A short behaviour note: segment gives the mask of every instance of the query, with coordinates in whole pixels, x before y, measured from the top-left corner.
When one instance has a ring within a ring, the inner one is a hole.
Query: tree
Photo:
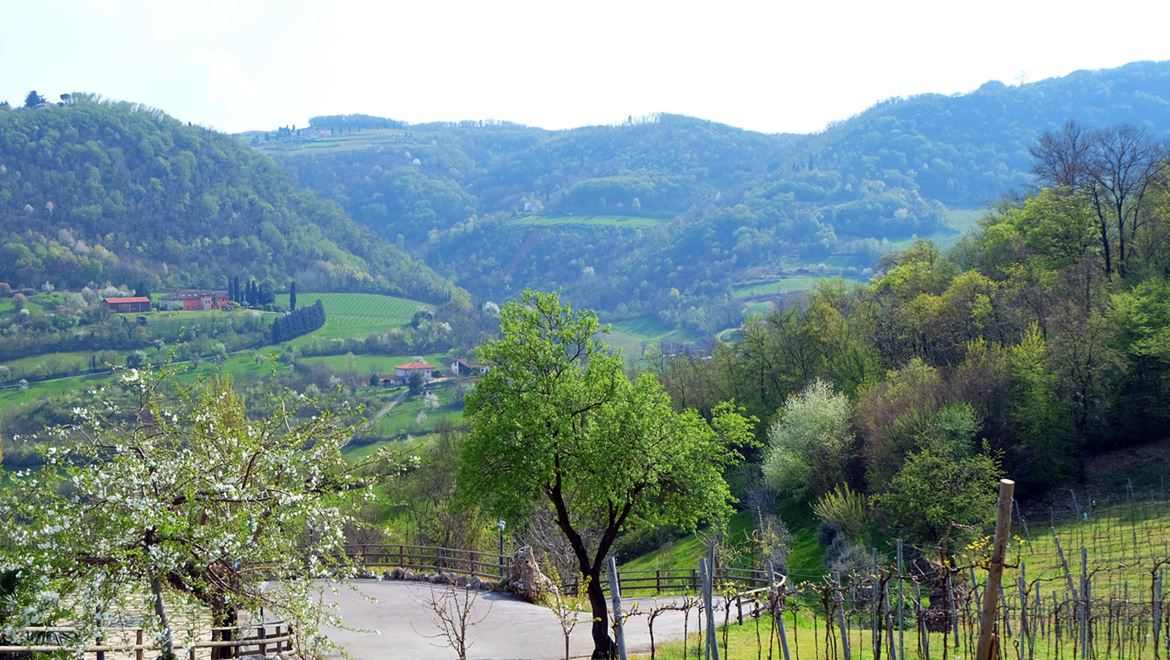
[[[236,610],[277,609],[301,632],[313,637],[321,614],[313,604],[313,580],[346,575],[343,528],[353,520],[345,503],[361,492],[356,469],[339,452],[355,431],[344,409],[335,414],[297,396],[280,395],[264,403],[270,415],[249,419],[242,400],[226,378],[214,379],[194,389],[177,389],[173,403],[161,379],[132,369],[121,376],[118,390],[103,391],[93,409],[76,409],[77,424],[53,429],[44,469],[13,481],[0,492],[0,553],[0,569],[21,571],[17,626],[56,620],[75,622],[89,639],[112,604],[140,598],[167,658],[174,658],[175,633],[168,616],[188,604],[210,612],[213,626],[234,626]],[[273,577],[281,580],[281,589],[263,588]]]
[[[999,469],[997,462],[987,455],[977,454],[962,458],[932,448],[911,453],[899,471],[882,492],[873,497],[878,510],[895,531],[914,543],[925,545],[936,543],[951,530],[952,523],[960,526],[958,533],[950,535],[952,539],[968,539],[981,535],[986,525],[994,520],[996,491]]]
[[[783,493],[804,497],[809,495],[818,496],[826,492],[845,477],[848,459],[854,447],[854,438],[851,426],[852,407],[847,397],[819,378],[801,392],[789,397],[781,408],[780,418],[769,430],[769,449],[763,465],[764,477],[769,486]]]
[[[1042,182],[1054,186],[1060,191],[1084,196],[1091,201],[1097,220],[1097,231],[1101,244],[1106,276],[1116,272],[1123,278],[1127,275],[1136,237],[1146,220],[1141,211],[1149,186],[1166,166],[1167,150],[1165,145],[1150,138],[1144,129],[1125,124],[1089,132],[1073,121],[1068,121],[1059,133],[1046,132],[1031,149],[1034,160],[1033,171]],[[1116,247],[1116,261],[1114,257],[1114,243]]]
[[[296,311],[297,298],[296,289],[296,282],[292,281],[290,284],[290,291],[289,295],[290,299],[290,311]]]
[[[25,107],[30,108],[34,108],[46,103],[46,98],[37,93],[36,90],[31,90],[25,98]]]
[[[749,443],[751,423],[729,404],[720,405],[710,424],[693,411],[676,412],[656,379],[646,374],[632,380],[624,373],[622,358],[607,352],[596,337],[601,328],[595,314],[562,305],[557,294],[525,291],[519,301],[506,304],[500,314],[501,337],[480,347],[479,358],[491,367],[465,401],[471,431],[463,446],[457,482],[461,501],[483,505],[493,514],[516,523],[539,509],[550,509],[558,527],[572,547],[581,575],[586,579],[593,620],[594,658],[610,658],[613,648],[608,632],[608,610],[600,579],[603,563],[620,531],[662,525],[694,528],[702,521],[719,520],[730,512],[731,495],[721,471],[740,457],[733,447]],[[596,546],[585,544],[586,531],[599,531]]]

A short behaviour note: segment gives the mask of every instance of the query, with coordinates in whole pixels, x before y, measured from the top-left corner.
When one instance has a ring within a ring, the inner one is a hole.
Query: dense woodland
[[[981,497],[988,503],[995,477],[1004,473],[1022,482],[1016,496],[1035,497],[1047,488],[1081,479],[1086,455],[1165,437],[1170,426],[1170,355],[1167,330],[1170,322],[1170,189],[1165,148],[1124,127],[1092,132],[1071,124],[1044,136],[1033,150],[1036,174],[1048,186],[1023,199],[1004,201],[979,223],[979,228],[946,253],[925,241],[883,260],[873,281],[864,287],[825,282],[803,305],[746,321],[739,344],[719,346],[710,357],[661,359],[658,373],[677,405],[710,410],[719,402],[734,398],[760,418],[767,445],[760,455],[765,480],[780,491],[829,505],[846,495],[843,484],[872,497],[883,524],[921,543],[942,537],[949,521],[978,524],[993,508],[985,505],[965,521],[960,504],[973,501],[972,480],[989,485]],[[1130,196],[1119,202],[1117,172],[1102,170],[1120,150],[1135,156],[1125,171],[1145,174],[1128,180]],[[1055,161],[1069,165],[1058,173],[1050,167]]]
[[[92,95],[64,95],[62,103],[0,109],[0,279],[15,288],[40,288],[46,281],[61,288],[142,282],[152,289],[171,287],[222,288],[243,263],[263,285],[273,286],[294,279],[311,288],[379,291],[442,303],[450,296],[452,286],[412,258],[353,222],[336,205],[298,187],[293,179],[270,160],[225,135],[180,122],[157,110],[134,104],[104,101]]]
[[[612,318],[650,314],[709,333],[738,321],[739,308],[731,299],[735,284],[802,269],[867,280],[876,261],[895,241],[946,233],[945,208],[977,208],[1032,185],[1030,147],[1040,134],[1074,116],[1090,128],[1129,123],[1161,135],[1170,127],[1170,64],[1146,62],[1016,86],[990,83],[965,96],[926,95],[889,100],[814,135],[765,135],[683,116],[632,117],[623,125],[549,131],[500,122],[411,125],[362,115],[315,117],[308,129],[244,136],[296,174],[302,184],[339,203],[351,216],[484,299],[504,300],[525,288],[562,288],[574,301],[605,311]],[[646,219],[624,227],[618,220],[589,224],[573,220],[589,214]],[[536,224],[521,221],[532,213],[548,219]]]

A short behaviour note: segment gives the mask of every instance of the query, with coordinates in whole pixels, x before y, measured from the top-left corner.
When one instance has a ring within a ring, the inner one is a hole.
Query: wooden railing
[[[18,629],[17,634],[30,640],[23,644],[8,643],[0,646],[0,654],[25,652],[46,653],[64,651],[94,654],[97,660],[105,660],[107,654],[128,654],[133,653],[135,660],[144,660],[146,652],[156,652],[162,649],[156,644],[145,642],[143,628],[102,628],[102,638],[92,644],[80,646],[76,643],[77,629],[70,627],[42,626]],[[185,651],[189,660],[196,660],[198,649],[233,648],[232,657],[293,650],[293,627],[282,621],[269,621],[248,626],[211,628],[212,635],[229,630],[237,639],[225,640],[207,640],[197,641],[189,647],[178,643],[173,646],[176,652]],[[119,639],[126,639],[126,642],[110,641]],[[134,642],[128,641],[132,634]]]
[[[502,579],[506,573],[505,558],[493,553],[433,546],[398,544],[363,544],[347,546],[346,551],[358,565],[372,570],[398,567],[418,571],[437,571],[496,579]],[[619,565],[619,580],[623,595],[672,594],[698,592],[700,580],[697,570],[621,570]],[[746,594],[753,594],[770,588],[767,572],[756,569],[725,567],[716,570],[716,582],[730,583],[735,591]],[[569,579],[563,585],[567,593],[575,594],[579,587],[577,579]],[[602,576],[602,588],[609,593],[609,581],[607,576]]]
[[[641,595],[675,594],[693,592],[698,592],[701,582],[697,569],[685,570],[621,570],[619,565],[618,578],[623,596],[632,595],[637,591]],[[764,571],[754,569],[722,567],[717,570],[715,577],[717,583],[723,582],[733,586],[734,590],[754,593],[769,588],[768,574]],[[574,578],[565,582],[565,587],[568,593],[575,594],[579,587],[578,580]],[[603,574],[601,582],[604,591],[609,592],[609,578]]]
[[[345,551],[359,565],[369,569],[397,567],[420,571],[440,571],[496,579],[501,579],[505,574],[504,556],[487,552],[440,547],[398,544],[363,544],[347,546]]]

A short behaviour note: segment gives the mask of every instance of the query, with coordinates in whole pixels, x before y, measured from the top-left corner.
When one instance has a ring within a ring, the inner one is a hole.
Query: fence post
[[[841,583],[839,573],[833,573],[834,591],[834,598],[836,606],[843,652],[845,660],[850,660],[851,656],[849,644],[849,638],[844,607],[844,602]]]
[[[702,583],[701,593],[705,608],[706,628],[705,644],[707,656],[710,660],[718,660],[719,656],[717,635],[715,633],[715,624],[713,594],[713,572],[707,558],[701,558],[699,564],[699,573]],[[709,548],[709,555],[713,555],[713,544]]]
[[[613,609],[615,640],[616,642],[619,660],[627,660],[627,657],[622,619],[620,585],[616,568],[616,560],[611,556],[607,563],[610,582],[611,597]]]
[[[266,638],[266,626],[262,620],[260,625],[257,627],[259,652],[262,655],[266,655],[267,651],[267,646],[265,642]]]
[[[655,591],[656,595],[661,594],[661,570],[657,569],[655,571]]]
[[[136,647],[135,652],[135,660],[143,660],[144,656],[144,653],[142,648],[144,640],[144,631],[139,627],[135,632],[135,643]]]
[[[901,539],[896,539],[896,554],[898,577],[898,611],[897,615],[898,635],[898,658],[905,658],[904,649],[904,633],[903,629],[904,621],[904,598],[903,594],[904,578],[903,543]]]
[[[994,542],[988,576],[984,586],[980,634],[975,660],[993,660],[997,655],[997,638],[995,634],[996,618],[1000,584],[1004,568],[1006,548],[1010,533],[1014,481],[1007,479],[1001,479],[997,507],[997,518]]]

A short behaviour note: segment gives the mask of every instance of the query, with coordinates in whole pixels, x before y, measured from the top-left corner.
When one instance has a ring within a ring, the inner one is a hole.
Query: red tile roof
[[[117,298],[111,297],[109,298],[104,298],[104,302],[111,304],[134,303],[149,303],[151,298],[145,297],[123,297]]]
[[[435,367],[424,362],[414,361],[401,365],[396,365],[394,369],[411,370],[423,370],[421,369],[433,370]]]

